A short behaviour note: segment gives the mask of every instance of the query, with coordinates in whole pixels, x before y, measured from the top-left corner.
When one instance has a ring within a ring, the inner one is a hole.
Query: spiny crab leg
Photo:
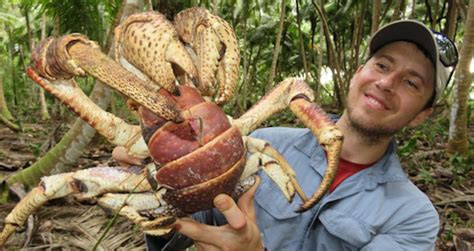
[[[166,119],[176,122],[181,122],[182,118],[180,112],[176,107],[174,103],[159,93],[146,88],[147,83],[128,71],[124,68],[101,52],[97,44],[87,39],[84,35],[74,34],[65,36],[56,39],[50,38],[43,41],[37,48],[32,56],[33,66],[40,76],[52,80],[82,76],[88,74],[119,91],[128,97]]]
[[[289,107],[292,100],[298,97],[306,98],[311,101],[314,100],[314,93],[305,82],[296,78],[287,78],[274,87],[274,88],[263,97],[251,108],[239,118],[232,121],[232,124],[237,125],[243,135],[247,135],[254,130],[271,116]]]
[[[249,157],[247,158],[246,167],[241,177],[243,179],[255,173],[260,166],[280,189],[287,200],[291,202],[296,192],[303,202],[308,200],[302,189],[299,185],[296,179],[296,175],[291,167],[284,157],[266,141],[260,139],[244,136],[243,139],[249,153],[251,153]]]
[[[343,135],[334,124],[327,116],[323,110],[315,104],[302,98],[293,100],[290,104],[290,109],[302,120],[303,124],[311,130],[313,134],[318,138],[319,144],[323,145],[326,151],[328,165],[319,189],[313,194],[309,200],[305,202],[297,212],[303,212],[313,207],[326,193],[329,189],[337,172],[339,165],[340,156],[343,140]]]
[[[118,146],[125,146],[129,155],[143,159],[149,156],[148,149],[141,134],[141,130],[140,126],[130,125],[120,118],[103,110],[88,98],[73,79],[67,79],[50,81],[40,77],[31,67],[27,69],[27,75],[39,85],[47,91],[55,96],[62,102],[69,107],[75,112],[85,121],[95,129],[111,143]]]
[[[226,21],[203,8],[196,7],[182,11],[176,15],[173,22],[177,30],[179,35],[184,42],[190,44],[197,55],[196,62],[199,74],[199,83],[198,87],[203,95],[208,96],[212,96],[214,92],[214,84],[216,80],[216,76],[215,72],[218,71],[217,75],[219,79],[219,94],[215,103],[222,104],[228,101],[233,95],[237,83],[240,60],[240,51],[234,31]]]
[[[309,209],[323,197],[329,188],[337,171],[343,139],[343,135],[335,126],[324,111],[315,104],[311,102],[314,98],[313,93],[309,86],[302,80],[291,78],[287,78],[279,84],[247,112],[238,119],[234,120],[233,124],[239,128],[244,136],[257,127],[270,116],[288,107],[289,107],[292,111],[316,137],[320,143],[324,146],[327,152],[328,166],[320,186],[318,190],[313,194],[311,198],[303,203],[298,212],[303,212]]]
[[[121,215],[131,220],[136,224],[140,226],[143,231],[148,234],[157,236],[161,236],[168,233],[173,229],[171,224],[175,222],[179,212],[171,207],[167,206],[163,199],[162,200],[163,188],[155,192],[127,194],[123,193],[109,193],[105,194],[98,199],[98,204],[107,212],[113,214],[117,212]]]
[[[71,194],[76,194],[79,199],[94,198],[92,197],[109,192],[115,192],[132,191],[137,193],[149,191],[152,189],[141,169],[137,167],[121,168],[101,167],[103,168],[93,168],[70,173],[66,173],[45,177],[43,177],[39,186],[33,189],[23,198],[7,216],[5,220],[5,226],[0,236],[0,247],[2,247],[14,231],[22,227],[27,218],[48,201],[54,199],[64,197]]]
[[[125,22],[116,28],[115,37],[116,44],[115,49],[115,54],[116,60],[121,62],[124,59],[142,72],[154,82],[175,95],[179,94],[178,88],[175,84],[176,78],[175,74],[182,74],[181,70],[192,79],[197,77],[198,73],[192,59],[179,39],[177,31],[170,22],[161,14],[157,12],[145,12],[130,16]]]

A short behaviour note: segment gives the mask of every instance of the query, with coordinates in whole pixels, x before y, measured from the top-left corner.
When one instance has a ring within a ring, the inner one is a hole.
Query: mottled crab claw
[[[176,30],[171,23],[161,14],[157,12],[146,12],[130,16],[125,22],[116,28],[115,39],[116,42],[115,51],[116,60],[122,63],[124,59],[135,67],[153,81],[173,94],[178,95],[179,91],[175,83],[177,76],[182,74],[183,72],[192,79],[196,78],[198,73],[190,56],[183,45],[180,41]]]
[[[35,50],[32,55],[32,63],[28,70],[29,76],[38,82],[43,78],[50,80],[70,79],[76,76],[82,76],[89,75],[97,79],[122,93],[126,96],[167,120],[178,122],[182,121],[181,113],[173,101],[158,92],[152,92],[145,82],[102,53],[98,45],[85,36],[78,34],[74,34],[56,38],[49,38],[42,42]]]
[[[87,39],[86,37],[79,34],[73,34],[59,38],[49,37],[43,40],[36,46],[31,55],[31,64],[29,69],[36,72],[40,76],[49,80],[65,79],[69,79],[75,76],[84,76],[86,73],[71,60],[67,48],[68,44],[80,41],[95,49],[100,48],[97,44]]]
[[[197,55],[196,63],[199,75],[199,83],[198,87],[204,96],[212,96],[215,92],[214,87],[217,73],[219,85],[219,92],[216,101],[219,104],[225,103],[232,97],[237,83],[240,60],[240,55],[237,40],[234,31],[226,21],[219,17],[202,8],[196,7],[182,11],[175,16],[174,23],[180,37],[183,41],[191,46]]]

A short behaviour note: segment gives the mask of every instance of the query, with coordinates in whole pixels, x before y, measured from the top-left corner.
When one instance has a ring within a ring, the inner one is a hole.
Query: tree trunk
[[[0,75],[0,115],[4,118],[11,121],[14,120],[14,119],[9,110],[5,99],[3,88],[3,75]]]
[[[249,8],[244,8],[243,12],[240,16],[240,21],[242,28],[242,34],[246,34],[244,36],[242,48],[242,69],[241,80],[238,93],[241,95],[235,95],[232,101],[234,103],[229,106],[237,108],[233,111],[233,116],[239,117],[245,112],[247,108],[249,83],[250,83],[250,70],[252,61],[253,49],[248,41],[247,24],[248,19]]]
[[[13,55],[14,48],[13,35],[10,26],[5,26],[5,30],[8,35],[8,52],[9,60],[12,85],[11,84],[13,91],[13,105],[15,108],[18,104],[18,92],[17,79],[14,62],[14,53]]]
[[[409,17],[411,19],[416,19],[416,0],[412,0],[411,9],[412,7],[411,12],[411,13]]]
[[[297,23],[298,29],[298,34],[300,49],[301,58],[303,63],[304,73],[305,80],[308,80],[309,68],[307,63],[306,56],[304,41],[302,32],[301,27],[301,14],[299,8],[299,0],[296,0]]]
[[[25,19],[25,23],[27,31],[28,46],[28,50],[30,54],[32,53],[35,46],[34,43],[34,39],[35,39],[33,35],[32,26],[29,15],[30,9],[29,11],[30,6],[28,5],[22,5],[21,10],[23,14]],[[30,110],[33,108],[33,104],[36,104],[35,99],[36,95],[35,94],[42,88],[39,88],[35,85],[31,84],[32,82],[31,80],[25,77],[25,79],[26,87],[28,94],[29,92],[27,105]],[[25,70],[26,69],[27,65],[24,65]],[[20,57],[23,58],[27,58],[24,56]],[[25,52],[24,55],[28,55]]]
[[[49,111],[48,113],[47,105],[45,97],[45,93],[43,88],[39,88],[39,95],[41,110],[41,120],[49,120],[50,118]],[[47,18],[45,14],[42,15],[41,26],[41,40],[45,39],[46,37],[46,20]]]
[[[20,131],[20,127],[16,124],[12,122],[5,117],[1,114],[0,115],[0,122],[1,122],[6,126],[12,130],[15,131]]]
[[[285,0],[281,0],[280,13],[279,28],[277,33],[276,40],[274,45],[272,63],[265,91],[269,91],[273,85],[274,80],[276,73],[277,62],[281,48],[281,40],[282,34],[284,27],[285,16],[286,2]]]
[[[448,3],[448,8],[447,19],[446,23],[445,28],[443,31],[444,35],[445,34],[454,41],[454,36],[456,32],[457,19],[458,15],[458,8],[455,0],[449,0]]]
[[[54,37],[59,37],[61,34],[61,21],[59,15],[57,15],[53,17],[53,25],[52,34],[50,34]],[[61,104],[58,100],[54,99],[54,105],[53,116],[56,117],[62,117],[66,108],[65,106]]]
[[[379,19],[381,15],[381,0],[375,0],[373,1],[372,12],[372,19],[371,30],[371,34],[375,33],[378,29],[380,25],[380,19]]]
[[[465,5],[463,0],[455,0],[456,2],[456,4],[458,8],[459,14],[462,20],[466,20],[467,13],[467,9],[466,5]]]
[[[315,20],[315,29],[319,29],[319,47],[314,49],[315,45],[314,39],[315,35],[313,33],[312,44],[313,51],[319,51],[319,53],[313,53],[315,56],[315,62],[318,73],[317,78],[318,76],[318,81],[316,81],[316,84],[314,88],[316,95],[315,102],[318,104],[322,96],[322,92],[325,90],[320,81],[323,71],[323,61],[324,57],[321,49],[328,46],[325,44],[324,33],[324,27],[323,22],[317,22],[317,24]],[[325,0],[320,0],[320,6],[324,6],[325,2]]]
[[[329,64],[333,73],[335,79],[334,84],[335,96],[337,100],[338,106],[340,110],[344,109],[346,104],[345,100],[346,94],[346,88],[342,76],[341,64],[339,61],[333,41],[331,39],[332,35],[331,35],[327,21],[322,8],[313,0],[312,3],[320,17],[325,36],[328,50],[329,60]]]
[[[42,176],[54,173],[58,173],[67,171],[75,164],[85,148],[90,142],[95,134],[95,130],[82,120],[78,118],[70,129],[56,145],[41,158],[29,167],[18,172],[8,178],[6,182],[10,186],[15,183],[19,182],[29,187],[36,186]],[[111,90],[102,84],[97,82],[90,96],[91,100],[98,104],[102,109],[106,109],[110,101],[112,95]],[[108,37],[113,36],[114,27],[129,15],[140,10],[136,2],[132,0],[123,0],[120,12],[118,12],[112,27],[109,31]],[[110,56],[114,52],[112,43],[106,45],[106,50],[108,50]],[[114,41],[108,38],[107,41]]]
[[[454,97],[453,104],[451,108],[450,127],[449,131],[448,152],[466,155],[469,147],[467,127],[467,101],[470,87],[472,83],[473,77],[469,70],[470,62],[474,55],[474,0],[470,0],[466,22],[464,28],[465,28],[462,47],[460,53],[460,58],[455,77]]]
[[[364,25],[363,22],[364,21],[367,8],[367,0],[363,0],[361,5],[361,9],[359,12],[357,8],[354,8],[356,13],[355,16],[353,33],[351,47],[350,52],[351,50],[351,55],[349,59],[350,65],[346,71],[345,78],[353,75],[359,65],[360,53],[360,47],[362,43]],[[346,81],[347,82],[351,81],[348,78]]]
[[[11,121],[15,120],[11,114],[7,106],[7,104],[4,96],[3,87],[3,75],[0,74],[0,121],[8,127],[14,131],[20,131],[20,126]]]
[[[401,13],[402,13],[401,11],[403,0],[397,0],[395,5],[393,15],[392,13],[391,19],[390,21],[392,22],[400,19],[401,17]]]

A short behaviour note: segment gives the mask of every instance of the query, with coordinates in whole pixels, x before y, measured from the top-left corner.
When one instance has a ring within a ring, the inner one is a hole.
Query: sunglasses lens
[[[454,66],[457,64],[458,60],[458,55],[457,50],[454,44],[449,38],[442,34],[438,33],[434,33],[434,36],[437,42],[439,49],[439,55],[440,59],[444,66],[449,67]]]

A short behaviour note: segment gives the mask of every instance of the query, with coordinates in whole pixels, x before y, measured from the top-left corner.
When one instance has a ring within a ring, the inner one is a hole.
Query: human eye
[[[391,63],[387,60],[384,58],[382,57],[375,60],[374,61],[374,68],[378,71],[382,73],[385,73],[390,71],[391,69]]]
[[[406,79],[405,81],[406,85],[413,89],[418,90],[419,88],[418,84],[416,83],[417,82],[409,79]]]
[[[385,63],[381,62],[376,62],[375,64],[377,68],[383,71],[389,70],[388,69],[388,67]]]

